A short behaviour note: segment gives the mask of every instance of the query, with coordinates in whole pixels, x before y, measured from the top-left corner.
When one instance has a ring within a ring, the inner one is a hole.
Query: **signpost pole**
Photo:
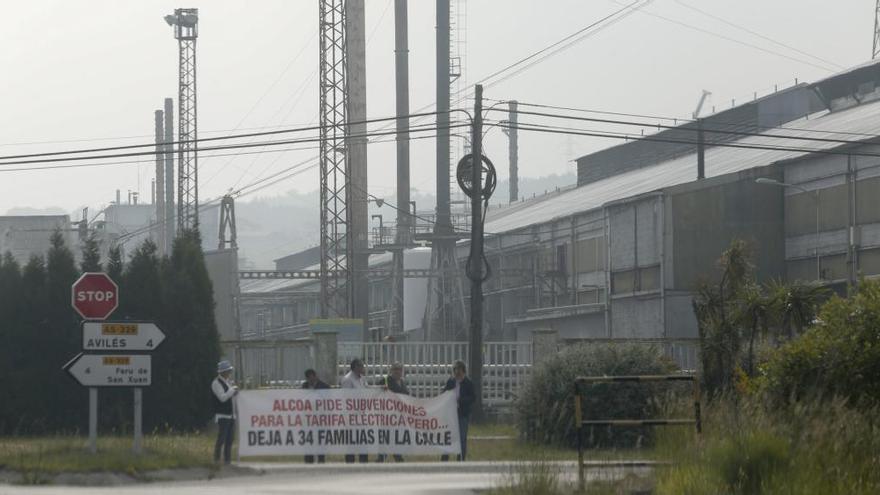
[[[134,435],[133,450],[134,454],[139,455],[142,453],[142,443],[143,439],[142,422],[142,388],[138,387],[134,387]]]
[[[97,438],[97,419],[98,397],[98,389],[95,387],[89,387],[89,451],[93,454],[95,454],[97,450],[96,446]]]

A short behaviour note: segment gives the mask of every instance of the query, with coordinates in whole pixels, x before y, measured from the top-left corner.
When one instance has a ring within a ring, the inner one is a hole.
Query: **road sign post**
[[[108,354],[84,354],[80,353],[64,367],[81,385],[89,387],[141,387],[151,385],[151,356],[144,354],[114,355]]]
[[[158,347],[165,339],[164,333],[152,322],[134,322],[130,321],[116,322],[83,322],[82,331],[83,350],[90,351],[112,351],[116,352],[125,351],[151,351]]]
[[[84,274],[72,285],[71,304],[84,320],[82,327],[83,351],[106,352],[102,354],[78,354],[62,368],[68,372],[82,385],[89,388],[89,451],[96,454],[98,387],[132,387],[134,395],[134,433],[133,452],[141,455],[143,442],[143,418],[142,414],[143,388],[152,384],[151,354],[114,354],[135,351],[153,351],[165,340],[165,334],[152,322],[104,321],[118,306],[118,287],[105,273],[89,272]]]

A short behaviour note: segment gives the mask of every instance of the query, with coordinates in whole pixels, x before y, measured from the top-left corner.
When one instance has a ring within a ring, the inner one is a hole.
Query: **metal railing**
[[[585,484],[585,471],[583,441],[583,426],[654,426],[677,425],[694,425],[697,435],[701,434],[702,430],[700,386],[698,376],[694,374],[683,374],[681,375],[654,375],[577,377],[573,385],[574,399],[574,415],[577,438],[578,464],[578,480],[580,492],[584,492]],[[648,382],[660,382],[689,381],[693,383],[694,419],[665,418],[657,419],[635,419],[631,418],[617,419],[584,420],[582,385],[599,383]]]
[[[304,375],[305,370],[314,366],[314,358],[312,340],[242,340],[221,342],[225,356],[230,356],[235,367],[235,378],[241,388],[289,388],[295,386]]]

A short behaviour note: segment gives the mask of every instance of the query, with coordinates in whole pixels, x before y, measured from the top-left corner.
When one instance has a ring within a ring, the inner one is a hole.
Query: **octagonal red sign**
[[[73,307],[84,319],[93,320],[105,320],[118,306],[118,286],[105,273],[97,272],[86,272],[72,286],[71,302]]]

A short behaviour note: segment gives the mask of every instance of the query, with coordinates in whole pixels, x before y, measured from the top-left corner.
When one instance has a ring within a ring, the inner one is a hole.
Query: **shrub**
[[[855,294],[848,298],[834,297],[821,308],[818,321],[805,334],[783,346],[774,353],[763,368],[766,391],[778,402],[814,395],[825,397],[841,396],[846,398],[852,403],[870,407],[880,404],[880,281],[862,280]]]
[[[515,405],[520,431],[526,432],[527,439],[544,443],[566,446],[576,446],[576,432],[574,421],[573,389],[575,377],[583,376],[666,374],[676,368],[655,346],[623,344],[580,344],[568,347],[534,368]],[[656,417],[659,407],[659,396],[670,389],[671,384],[643,383],[602,383],[593,385],[582,385],[584,419],[632,419]],[[595,427],[585,433],[586,444],[598,447],[635,446],[650,439],[650,428]]]
[[[657,449],[662,458],[672,461],[668,468],[657,470],[657,495],[713,495],[720,494],[743,495],[872,495],[880,493],[880,430],[876,419],[880,409],[859,410],[852,407],[844,399],[806,400],[783,407],[769,407],[759,395],[745,398],[730,394],[713,400],[704,407],[704,434],[698,440],[692,435],[675,435],[672,430],[663,430],[657,441]]]

